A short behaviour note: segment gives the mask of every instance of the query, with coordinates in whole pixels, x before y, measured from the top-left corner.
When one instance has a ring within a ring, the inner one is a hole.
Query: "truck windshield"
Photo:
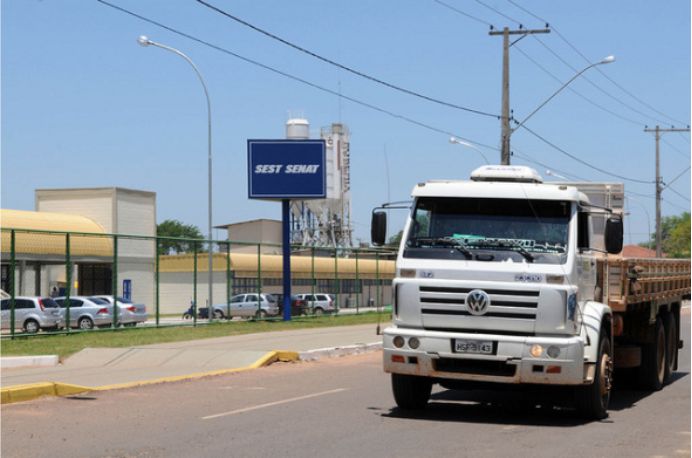
[[[404,257],[442,259],[462,259],[486,261],[512,261],[556,264],[566,262],[571,204],[567,201],[515,199],[469,198],[438,198],[427,197],[418,199],[412,216],[413,220],[405,246]]]

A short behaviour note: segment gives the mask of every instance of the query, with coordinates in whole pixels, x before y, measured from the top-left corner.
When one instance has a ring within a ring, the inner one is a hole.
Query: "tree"
[[[193,225],[185,224],[177,220],[172,220],[168,219],[157,225],[157,236],[162,237],[172,237],[190,239],[202,239],[204,238],[199,228]],[[158,243],[158,252],[162,255],[182,253],[187,252],[189,253],[193,251],[193,242],[182,240],[174,240],[160,239]],[[206,251],[204,245],[198,244],[197,246],[198,252],[202,252]]]
[[[402,236],[403,234],[403,230],[400,230],[399,232],[391,237],[390,238],[386,244],[386,246],[391,247],[398,247],[401,241]]]
[[[662,228],[663,237],[662,244],[663,251],[670,257],[677,258],[690,258],[691,251],[690,248],[691,221],[689,212],[686,212],[679,216],[673,216],[664,218],[668,224],[668,228],[664,222]]]
[[[678,216],[675,215],[671,216],[663,217],[661,221],[661,230],[662,250],[668,257],[677,258],[689,258],[691,253],[690,246],[690,212],[685,212]],[[640,243],[640,246],[649,247],[649,243],[654,247],[656,234],[652,232],[651,237],[651,242],[647,242]]]

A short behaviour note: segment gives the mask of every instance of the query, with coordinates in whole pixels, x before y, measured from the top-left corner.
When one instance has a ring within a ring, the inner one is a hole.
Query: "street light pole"
[[[483,158],[486,164],[490,164],[489,163],[486,157],[480,148],[477,147],[471,143],[461,140],[456,137],[450,137],[449,142],[453,144],[458,144],[476,150]]]
[[[506,131],[503,127],[502,137],[503,153],[503,165],[509,165],[509,150],[510,138],[513,133],[521,127],[537,112],[572,82],[588,70],[596,66],[611,63],[615,61],[615,56],[610,55],[598,62],[593,63],[583,69],[577,73],[570,79],[566,82],[556,91],[536,108],[516,126]],[[505,156],[507,160],[505,164]]]
[[[207,104],[208,136],[208,282],[209,286],[208,293],[208,313],[209,321],[212,321],[213,317],[212,309],[213,307],[213,258],[212,235],[212,137],[211,106],[210,99],[207,87],[202,76],[194,62],[184,53],[172,47],[155,42],[143,35],[138,38],[138,42],[142,47],[155,46],[173,53],[181,57],[188,62],[195,72],[203,88]]]

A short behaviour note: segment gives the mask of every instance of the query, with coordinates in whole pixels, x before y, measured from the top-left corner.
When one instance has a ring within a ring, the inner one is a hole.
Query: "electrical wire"
[[[684,200],[688,202],[691,202],[690,198],[686,197],[673,188],[668,185],[667,187],[666,185],[666,189],[673,192],[673,193],[677,195]]]
[[[495,8],[487,4],[480,0],[475,0],[476,2],[499,15],[517,24],[518,24],[520,27],[524,25],[519,21],[507,15]]]
[[[679,124],[686,125],[686,123],[675,119],[660,111],[625,88],[604,72],[603,70],[596,68],[598,72],[619,89],[632,98],[656,113],[670,120]],[[590,59],[587,57],[574,45],[553,25],[551,28],[558,36],[562,40],[574,51],[588,63],[591,63]],[[520,5],[513,0],[506,0],[511,4],[523,11],[527,14],[540,21],[545,23],[549,22]]]
[[[358,76],[397,91],[434,103],[444,106],[479,115],[501,119],[499,115],[441,100],[385,81],[330,59],[293,43],[266,30],[252,24],[234,15],[203,0],[195,0],[200,4],[238,23],[292,48],[326,63]]]
[[[351,97],[288,73],[241,55],[222,47],[206,41],[156,21],[148,18],[116,5],[110,3],[105,0],[96,0],[97,2],[143,21],[161,28],[180,36],[241,60],[245,62],[306,85],[315,89],[319,90],[392,117],[426,129],[434,132],[456,137],[474,145],[500,151],[499,148],[473,140],[450,131],[433,126],[364,101]]]
[[[673,150],[683,157],[687,158],[689,161],[690,157],[690,152],[685,153],[679,149],[674,145],[666,140],[663,136],[660,136],[661,140],[666,144]]]
[[[662,190],[666,189],[668,187],[687,172],[689,171],[691,167],[689,166],[679,174],[669,182],[663,187],[662,186]]]
[[[592,169],[604,174],[608,175],[627,181],[638,183],[644,183],[646,184],[654,182],[631,178],[611,172],[595,166],[572,154],[561,148],[524,125],[523,128],[534,136],[554,149],[569,157],[578,162]]]
[[[574,179],[579,181],[590,182],[591,180],[569,173],[539,161],[536,159],[523,152],[519,152],[516,148],[513,148],[513,156],[524,160],[528,162],[539,166],[543,168],[557,172],[562,175],[568,178]]]
[[[439,0],[433,0],[434,2],[439,4],[459,14],[488,26],[491,28],[494,28],[494,25],[484,20],[463,11],[446,3]]]

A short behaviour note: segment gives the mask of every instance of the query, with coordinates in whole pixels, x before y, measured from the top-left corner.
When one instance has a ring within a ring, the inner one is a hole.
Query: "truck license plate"
[[[455,352],[460,353],[485,354],[488,355],[493,355],[493,341],[463,340],[458,339],[454,341],[454,348]]]

